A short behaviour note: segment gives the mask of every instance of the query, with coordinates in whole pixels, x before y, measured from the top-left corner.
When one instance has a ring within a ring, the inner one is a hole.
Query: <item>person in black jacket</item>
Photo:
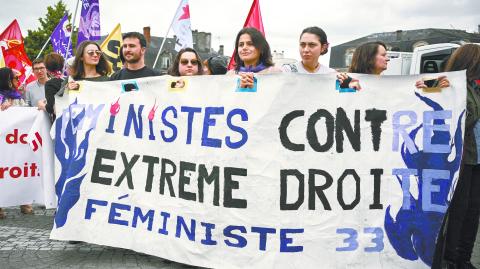
[[[46,56],[44,61],[48,74],[52,78],[46,82],[45,87],[45,96],[46,100],[45,109],[49,114],[53,123],[55,119],[55,113],[54,109],[55,99],[55,95],[60,89],[62,85],[63,80],[63,76],[64,58],[60,54],[52,52]]]
[[[445,224],[442,230],[445,237],[444,239],[440,237],[437,241],[436,261],[441,252],[447,269],[475,269],[470,261],[479,225],[480,211],[480,159],[479,155],[480,149],[480,88],[476,81],[480,79],[480,46],[475,44],[464,44],[455,51],[447,62],[446,71],[455,71],[466,70],[467,82],[467,108],[465,124],[465,132],[462,161],[455,191],[445,218]],[[431,268],[446,268],[443,266],[435,265]]]

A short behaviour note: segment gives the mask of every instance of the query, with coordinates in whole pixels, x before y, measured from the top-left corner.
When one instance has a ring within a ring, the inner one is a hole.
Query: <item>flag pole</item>
[[[77,0],[77,1],[74,14],[72,21],[70,21],[71,28],[71,32],[68,43],[66,51],[65,59],[65,61],[68,55],[69,49],[71,44],[72,38],[74,31],[74,24],[75,22],[78,9],[78,7],[80,0]]]
[[[38,54],[35,59],[38,59],[46,47],[50,41],[51,40],[51,36],[49,36],[49,37],[43,46]]]
[[[152,69],[154,69],[156,65],[160,54],[163,48],[164,44],[166,40],[170,30],[173,24],[175,19],[175,15],[176,15],[178,10],[183,2],[183,0],[180,0],[180,1],[179,5],[175,11],[174,15],[166,33],[163,39],[160,47],[155,59]]]

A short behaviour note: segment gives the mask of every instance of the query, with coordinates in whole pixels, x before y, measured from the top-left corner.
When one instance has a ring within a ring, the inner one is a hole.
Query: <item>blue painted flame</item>
[[[457,121],[457,126],[452,144],[450,144],[450,153],[429,153],[421,151],[416,144],[417,153],[410,153],[403,142],[401,149],[401,156],[407,168],[412,169],[417,169],[418,173],[417,180],[417,184],[419,192],[418,199],[415,199],[410,192],[410,209],[400,209],[394,220],[390,212],[390,206],[387,207],[385,218],[385,230],[392,246],[400,257],[409,260],[416,260],[419,258],[430,267],[432,263],[436,240],[445,213],[438,212],[422,211],[422,169],[441,169],[450,171],[450,179],[442,181],[445,185],[441,186],[441,192],[436,194],[435,201],[442,201],[441,205],[448,206],[448,195],[454,181],[453,178],[460,165],[462,150],[462,137],[461,122],[465,112],[463,111]],[[445,144],[450,143],[450,133],[446,131],[433,131],[432,144]],[[417,97],[435,111],[441,111],[444,109],[440,105],[432,100],[415,93]],[[418,131],[422,128],[421,124],[408,134],[414,142]],[[455,156],[453,160],[449,162],[448,157],[453,150],[455,146]],[[433,124],[444,124],[444,120],[436,119]],[[401,178],[397,176],[398,180],[401,186]]]
[[[86,174],[81,174],[86,162],[86,156],[88,149],[88,141],[90,133],[95,127],[98,116],[104,105],[99,109],[94,111],[90,110],[85,111],[85,106],[78,114],[74,115],[72,107],[78,104],[76,99],[68,108],[64,110],[61,117],[57,118],[55,125],[56,129],[55,150],[55,154],[61,165],[61,171],[55,187],[55,191],[58,199],[58,206],[54,221],[57,228],[63,227],[67,220],[69,210],[78,202],[80,195],[80,186]],[[84,123],[89,120],[91,121],[83,138],[80,131]]]

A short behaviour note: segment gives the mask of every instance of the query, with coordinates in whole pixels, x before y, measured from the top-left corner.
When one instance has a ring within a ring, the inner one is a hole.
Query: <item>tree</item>
[[[36,58],[41,49],[50,36],[57,25],[63,17],[66,12],[68,12],[65,5],[62,0],[61,0],[53,6],[47,6],[47,14],[42,18],[38,18],[41,25],[37,30],[28,30],[28,34],[24,39],[25,47],[28,57],[32,60]],[[41,55],[45,55],[53,51],[50,41]],[[75,33],[72,37],[72,44],[75,44],[76,38]],[[71,14],[69,13],[69,18],[71,18]]]

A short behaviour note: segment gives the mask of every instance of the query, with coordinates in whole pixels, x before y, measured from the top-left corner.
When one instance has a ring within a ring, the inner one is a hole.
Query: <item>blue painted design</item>
[[[95,110],[83,108],[78,114],[74,115],[72,107],[79,107],[76,99],[68,108],[64,110],[62,114],[55,123],[56,130],[55,149],[55,154],[61,166],[61,171],[55,187],[55,191],[58,199],[58,206],[54,221],[56,228],[63,227],[67,220],[69,210],[78,202],[80,195],[80,186],[86,174],[81,174],[86,162],[86,156],[88,149],[88,141],[91,131],[95,128],[99,113],[103,110],[104,105]],[[85,127],[88,128],[83,138],[81,136],[78,131]],[[84,123],[89,121],[89,126]]]
[[[126,194],[124,195],[123,195],[119,197],[118,196],[118,200],[120,200],[128,197],[129,195],[130,194]]]
[[[409,191],[410,207],[406,209],[401,208],[394,219],[391,215],[391,206],[387,206],[385,217],[385,231],[392,246],[396,251],[398,255],[407,260],[416,260],[420,258],[426,265],[431,266],[433,258],[435,242],[438,233],[444,216],[444,212],[424,211],[422,207],[422,190],[423,182],[422,173],[424,169],[438,169],[450,171],[450,178],[443,181],[444,185],[440,188],[441,192],[436,193],[435,200],[438,205],[448,206],[448,195],[453,183],[453,177],[458,170],[460,165],[462,149],[462,137],[461,122],[465,112],[464,110],[457,120],[457,126],[454,137],[452,142],[449,131],[433,131],[432,144],[450,144],[450,151],[446,153],[433,153],[421,151],[416,144],[417,153],[411,153],[403,143],[401,149],[401,156],[407,168],[418,170],[417,184],[419,191],[418,199],[415,199]],[[435,111],[443,111],[443,108],[437,103],[432,100],[415,93],[416,96]],[[418,131],[423,128],[421,124],[408,134],[414,142]],[[435,119],[433,123],[439,125],[444,124],[444,119]],[[454,157],[453,161],[449,161],[448,157],[453,150],[455,146]],[[399,183],[402,184],[401,178],[397,176]]]

